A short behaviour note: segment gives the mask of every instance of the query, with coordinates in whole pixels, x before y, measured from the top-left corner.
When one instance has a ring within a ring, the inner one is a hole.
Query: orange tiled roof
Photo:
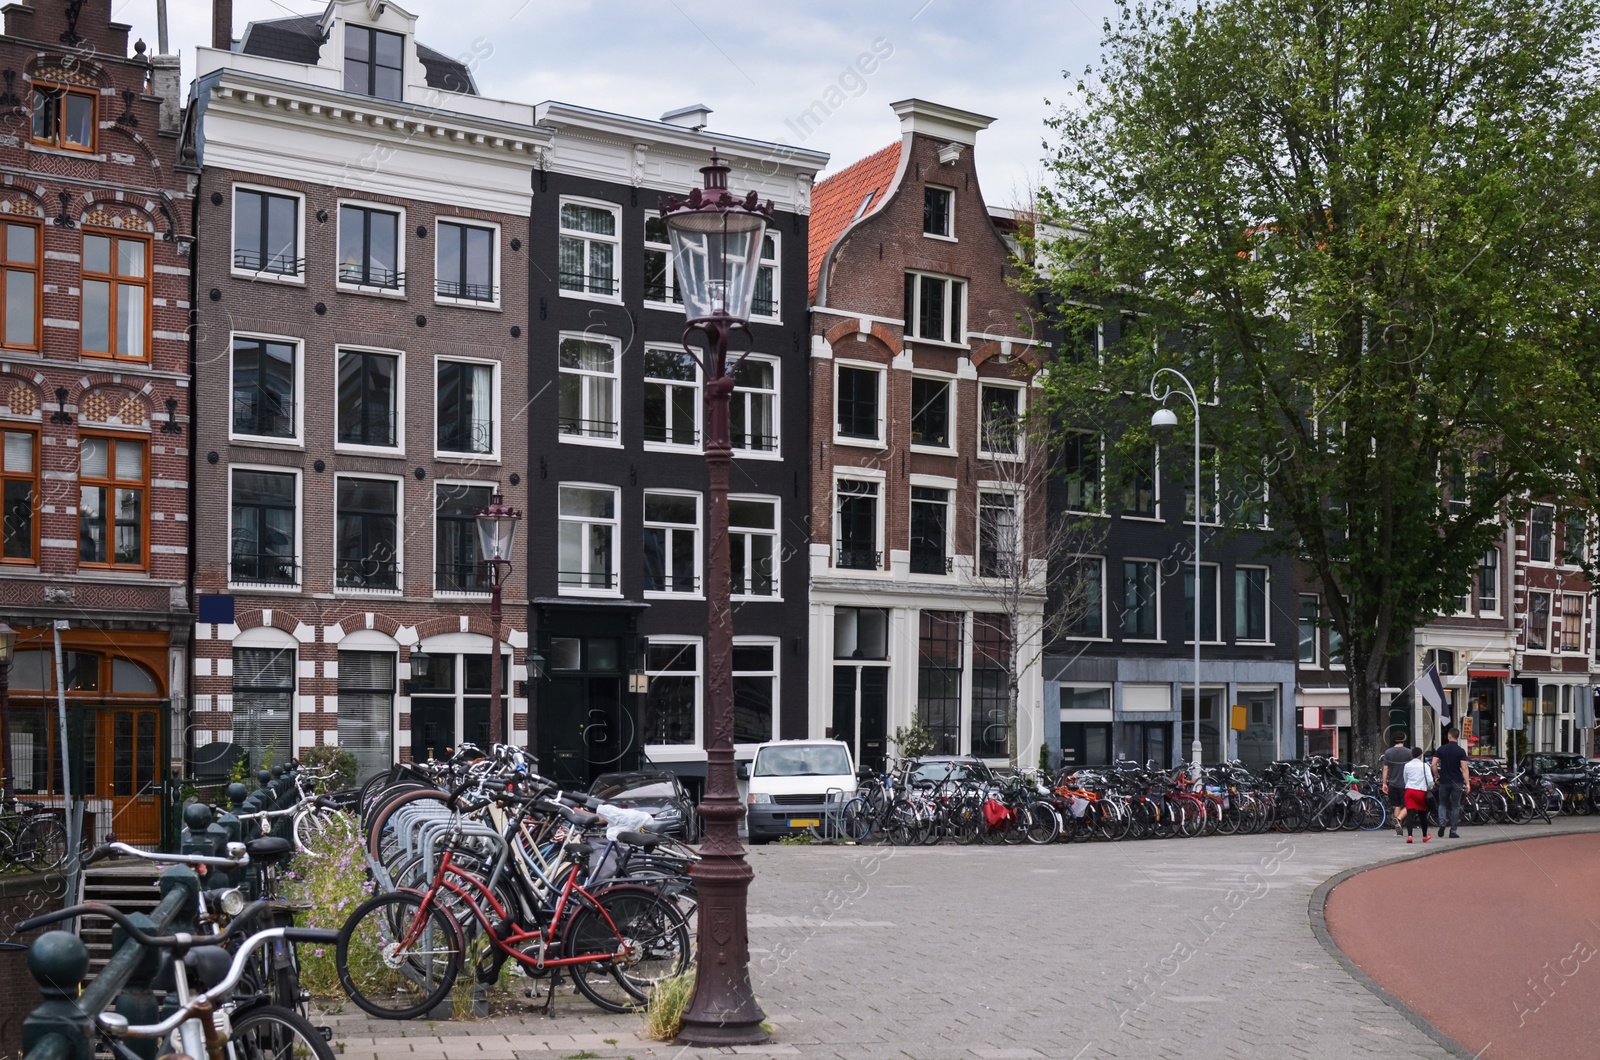
[[[809,230],[808,264],[810,300],[815,303],[822,260],[834,243],[853,220],[869,192],[873,195],[867,210],[877,209],[897,171],[902,142],[896,142],[856,162],[818,184],[813,191]]]

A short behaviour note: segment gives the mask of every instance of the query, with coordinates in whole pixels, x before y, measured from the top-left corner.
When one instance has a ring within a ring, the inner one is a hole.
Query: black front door
[[[411,704],[412,757],[415,762],[448,758],[455,745],[455,732],[454,703],[453,699],[414,697]]]
[[[588,762],[584,744],[584,731],[588,710],[587,679],[580,677],[560,677],[549,680],[540,699],[540,715],[538,729],[540,743],[539,756],[542,769],[555,781],[564,787],[582,790],[588,786]]]
[[[888,668],[880,666],[857,666],[836,664],[834,668],[834,688],[832,737],[848,744],[858,769],[885,770],[887,763],[887,722]]]
[[[620,679],[616,677],[589,677],[587,681],[588,708],[582,734],[586,757],[587,772],[586,785],[601,774],[628,768],[631,751],[635,742],[633,733],[623,717]]]

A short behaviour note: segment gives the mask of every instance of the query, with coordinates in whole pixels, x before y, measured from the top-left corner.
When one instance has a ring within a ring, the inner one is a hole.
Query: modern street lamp
[[[760,203],[754,190],[740,199],[727,190],[728,169],[713,150],[709,166],[703,168],[704,187],[691,190],[685,200],[670,196],[661,203],[662,216],[670,231],[678,289],[686,309],[685,349],[699,361],[706,384],[709,549],[707,559],[707,779],[699,811],[705,823],[705,840],[694,873],[700,899],[696,985],[678,1039],[692,1045],[721,1046],[763,1043],[769,1036],[760,1026],[765,1016],[755,1001],[749,975],[747,897],[752,875],[737,832],[744,808],[738,797],[734,768],[728,483],[732,451],[728,410],[735,381],[727,363],[729,335],[742,333],[748,354],[750,316],[765,231],[772,215],[772,203]],[[704,350],[698,354],[689,339],[698,331]]]
[[[511,742],[503,724],[500,643],[500,633],[503,574],[510,566],[517,525],[523,513],[503,504],[501,495],[497,492],[492,495],[490,504],[476,515],[480,556],[490,570],[491,580],[490,622],[492,630],[492,649],[490,675],[490,743]]]
[[[14,656],[17,633],[6,623],[0,620],[0,779],[0,800],[8,804],[13,796],[11,745],[9,727],[9,673]]]
[[[1175,413],[1165,405],[1174,392],[1190,400],[1194,414],[1194,543],[1192,561],[1194,612],[1192,632],[1194,647],[1193,736],[1191,747],[1191,782],[1197,786],[1201,785],[1202,747],[1200,728],[1202,597],[1203,593],[1200,563],[1201,545],[1201,510],[1202,506],[1201,477],[1200,406],[1193,385],[1184,374],[1170,367],[1162,367],[1151,377],[1150,396],[1162,405],[1152,416],[1151,427],[1160,430],[1175,429],[1178,421]],[[1171,374],[1184,388],[1179,391],[1169,384],[1157,394],[1157,382],[1163,374]]]

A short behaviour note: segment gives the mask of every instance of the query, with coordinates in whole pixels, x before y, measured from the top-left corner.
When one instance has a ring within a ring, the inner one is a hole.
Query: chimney
[[[219,50],[232,51],[232,0],[213,0],[212,11],[213,32],[212,39],[212,47]]]
[[[7,36],[32,39],[34,35],[34,10],[30,5],[22,3],[10,3],[3,8],[4,20],[4,31]]]

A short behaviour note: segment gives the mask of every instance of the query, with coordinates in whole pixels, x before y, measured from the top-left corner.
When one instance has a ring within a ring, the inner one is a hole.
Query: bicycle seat
[[[274,864],[286,859],[293,852],[293,845],[290,840],[273,836],[266,836],[249,841],[244,845],[252,863],[262,865]]]
[[[657,848],[661,842],[661,836],[635,831],[624,831],[615,836],[617,840],[628,845],[638,847],[647,853]]]

